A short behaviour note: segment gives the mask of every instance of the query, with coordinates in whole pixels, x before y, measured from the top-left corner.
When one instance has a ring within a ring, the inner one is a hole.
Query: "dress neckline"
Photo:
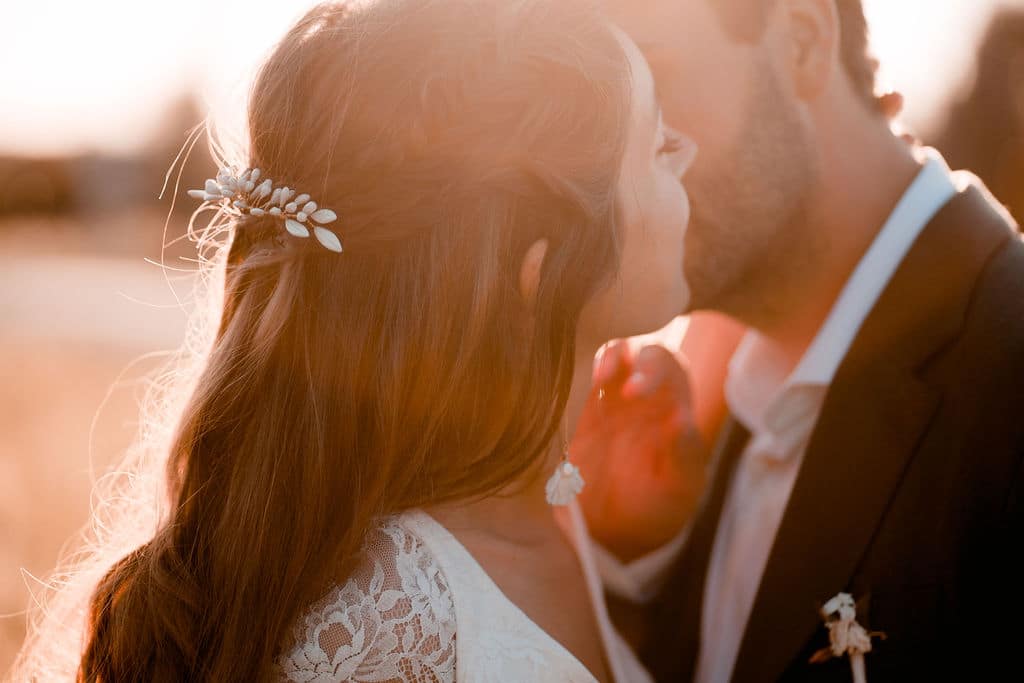
[[[588,682],[597,683],[598,679],[570,650],[527,615],[517,604],[508,597],[466,547],[442,524],[426,511],[413,510],[402,514],[406,519],[413,522],[421,531],[428,530],[435,539],[444,544],[447,550],[472,573],[473,577],[480,586],[493,593],[504,607],[514,614],[532,631],[534,636],[545,642],[554,651],[571,663]],[[602,596],[601,602],[595,605],[594,581],[600,586],[600,579],[596,575],[596,569],[586,556],[581,545],[584,541],[577,537],[582,516],[575,503],[569,508],[569,520],[558,520],[568,537],[580,564],[587,586],[591,604],[597,624],[606,665],[613,680],[621,680],[616,655],[617,651],[610,637],[612,628]],[[458,592],[453,590],[453,597],[457,600]]]

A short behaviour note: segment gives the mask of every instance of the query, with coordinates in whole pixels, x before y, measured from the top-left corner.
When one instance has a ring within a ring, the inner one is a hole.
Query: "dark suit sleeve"
[[[1024,585],[1024,446],[1019,451],[1017,470],[1007,503],[1007,536],[1006,540],[1009,545],[1013,576],[1017,577],[1020,582]],[[1020,585],[1015,592],[1019,595],[1019,599],[1024,603],[1024,586]],[[1024,617],[1024,612],[1018,612],[1018,617]]]
[[[991,638],[990,643],[982,643],[978,651],[985,651],[997,662],[1001,661],[1008,667],[1018,666],[1021,649],[1021,637],[1024,633],[1024,447],[1020,447],[1016,474],[1011,485],[999,541],[1004,550],[992,571],[999,578],[993,584],[998,592],[989,596],[989,623],[978,630]]]
[[[1024,447],[1019,451],[1017,473],[1008,501],[1007,508],[1007,518],[1016,531],[1024,531]]]

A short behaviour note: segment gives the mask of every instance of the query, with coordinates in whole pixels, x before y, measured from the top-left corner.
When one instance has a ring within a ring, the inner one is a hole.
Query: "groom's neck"
[[[820,129],[820,182],[809,201],[807,216],[813,229],[826,232],[818,256],[799,275],[801,281],[790,289],[793,294],[783,314],[761,326],[761,332],[772,339],[796,362],[803,354],[820,328],[853,271],[871,245],[920,168],[908,144],[891,133],[886,126],[865,113],[853,112],[833,122],[826,122]]]

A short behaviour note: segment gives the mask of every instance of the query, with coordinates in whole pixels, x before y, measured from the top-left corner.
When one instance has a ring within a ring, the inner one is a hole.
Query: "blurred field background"
[[[188,311],[190,274],[165,271],[149,261],[161,260],[162,231],[171,201],[157,199],[165,174],[187,133],[211,108],[219,120],[237,128],[248,81],[261,56],[308,3],[289,0],[254,7],[232,0],[211,5],[194,0],[159,5],[115,0],[22,3],[11,0],[2,11],[8,34],[0,47],[0,337],[0,615],[0,673],[7,670],[24,636],[24,612],[36,577],[45,577],[88,518],[92,481],[118,460],[136,432],[138,405],[148,375],[181,340]],[[1024,0],[866,0],[876,53],[881,60],[883,84],[907,95],[906,124],[924,142],[939,147],[953,167],[975,170],[1019,219],[1024,218]],[[214,170],[201,142],[185,170],[182,188],[199,187]],[[192,206],[187,197],[170,216],[169,240],[182,235]],[[190,245],[179,242],[163,256],[166,266],[189,269]]]

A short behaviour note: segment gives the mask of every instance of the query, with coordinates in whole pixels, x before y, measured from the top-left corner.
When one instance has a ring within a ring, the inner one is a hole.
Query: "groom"
[[[857,601],[855,621],[876,635],[865,658],[869,681],[1020,679],[1024,609],[1024,246],[1011,220],[974,177],[951,173],[938,154],[916,151],[893,135],[877,98],[861,0],[605,0],[614,18],[642,47],[653,69],[667,122],[698,141],[699,157],[684,181],[693,205],[684,264],[697,309],[723,312],[750,328],[730,362],[724,393],[729,416],[713,447],[710,481],[690,524],[645,545],[655,554],[619,568],[620,593],[653,591],[642,651],[660,681],[850,681],[848,654],[832,655],[821,607],[841,592]],[[615,419],[583,421],[593,431],[578,438],[586,474],[648,468],[657,453],[614,447],[647,428],[643,402],[667,386],[686,386],[671,356],[655,351],[630,359],[618,348],[600,370],[607,411],[638,416],[631,425]],[[687,468],[666,466],[658,485],[619,493],[615,508],[602,505],[608,482],[583,501],[594,535],[613,551],[636,546],[612,516],[627,513],[639,529],[662,529],[690,502],[670,497],[685,484],[666,480]],[[631,374],[625,401],[616,382]]]

